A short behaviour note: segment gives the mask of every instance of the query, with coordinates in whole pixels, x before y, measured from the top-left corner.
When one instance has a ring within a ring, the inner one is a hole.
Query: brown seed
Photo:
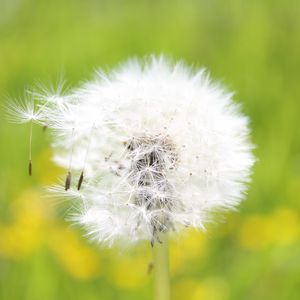
[[[148,265],[147,271],[148,275],[150,275],[154,267],[153,261],[152,263],[151,261]]]
[[[77,190],[79,191],[81,187],[84,177],[84,174],[82,170],[78,183]]]
[[[65,183],[65,190],[68,191],[66,190],[70,189],[71,183],[71,173],[72,172],[68,171]]]
[[[28,165],[28,168],[29,176],[32,176],[32,162],[30,158]]]
[[[154,247],[155,241],[153,235],[150,242],[152,249]]]

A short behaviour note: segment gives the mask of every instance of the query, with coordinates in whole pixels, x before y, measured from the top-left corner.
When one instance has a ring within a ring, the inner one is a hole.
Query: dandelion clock
[[[66,169],[66,176],[62,185],[52,188],[52,192],[58,193],[62,198],[69,198],[79,206],[76,215],[72,215],[72,219],[84,227],[89,237],[98,243],[114,246],[115,244],[129,246],[143,240],[149,242],[153,248],[155,277],[155,299],[169,299],[168,279],[167,236],[169,232],[179,232],[188,226],[204,230],[207,223],[211,221],[213,212],[234,209],[243,198],[254,159],[251,152],[252,146],[248,139],[249,134],[248,119],[240,113],[239,106],[232,101],[232,94],[225,91],[219,85],[212,82],[206,72],[202,69],[196,71],[181,62],[174,63],[162,56],[148,58],[143,61],[132,59],[107,74],[101,71],[96,74],[94,80],[85,83],[78,88],[64,93],[38,92],[30,93],[31,100],[22,105],[11,104],[9,110],[11,118],[19,123],[30,122],[39,124],[50,131],[53,138],[52,144],[55,162]],[[34,171],[34,163],[30,154],[28,170],[30,176]]]

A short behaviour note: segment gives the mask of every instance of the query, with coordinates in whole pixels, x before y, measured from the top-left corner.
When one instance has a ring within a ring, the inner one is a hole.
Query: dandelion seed
[[[71,175],[71,171],[73,155],[74,147],[73,149],[74,144],[73,146],[74,130],[75,130],[73,126],[71,136],[71,152],[69,160],[69,166],[65,182],[65,189],[66,191],[70,189],[72,177]]]
[[[80,175],[80,177],[78,183],[77,190],[79,191],[81,187],[84,177],[84,175],[83,170]]]
[[[29,176],[33,175],[32,174],[32,124],[33,124],[31,119],[30,124],[30,130],[29,145]]]
[[[65,182],[65,189],[66,191],[70,189],[71,183],[71,177],[72,179],[71,173],[72,172],[68,171]]]
[[[34,102],[32,98],[30,98],[23,102],[18,101],[20,102],[13,101],[9,103],[6,109],[7,113],[7,118],[12,122],[21,124],[29,122],[30,126],[29,133],[29,153],[28,170],[29,176],[32,176],[32,143],[33,127],[33,123],[40,123],[42,118],[42,112],[40,109],[36,109],[35,106]]]
[[[153,262],[150,262],[148,265],[147,271],[148,275],[151,274],[152,270],[153,270],[154,266]]]
[[[28,167],[29,176],[32,176],[32,162],[33,161],[29,160]]]
[[[91,130],[89,139],[88,140],[88,146],[86,152],[85,158],[84,159],[83,168],[81,172],[77,187],[78,191],[81,189],[81,186],[83,182],[84,178],[84,171],[85,167],[89,152],[91,142],[92,134],[93,131],[95,127],[95,124],[93,124],[93,126]]]

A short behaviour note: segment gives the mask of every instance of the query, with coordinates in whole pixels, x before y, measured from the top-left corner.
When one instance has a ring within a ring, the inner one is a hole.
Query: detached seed
[[[29,176],[32,176],[32,162],[30,158],[28,165],[28,168]]]

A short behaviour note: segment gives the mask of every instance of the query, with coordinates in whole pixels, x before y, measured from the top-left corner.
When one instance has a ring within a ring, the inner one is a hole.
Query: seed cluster
[[[153,230],[151,243],[152,247],[156,241],[160,243],[159,232],[165,232],[170,230],[173,226],[169,216],[172,211],[173,207],[174,189],[167,179],[167,174],[175,169],[178,158],[175,147],[168,136],[158,135],[143,135],[132,139],[127,146],[129,153],[129,158],[131,162],[129,173],[129,182],[134,188],[133,200],[135,205],[144,206],[146,210],[151,211],[151,218],[150,222]]]

